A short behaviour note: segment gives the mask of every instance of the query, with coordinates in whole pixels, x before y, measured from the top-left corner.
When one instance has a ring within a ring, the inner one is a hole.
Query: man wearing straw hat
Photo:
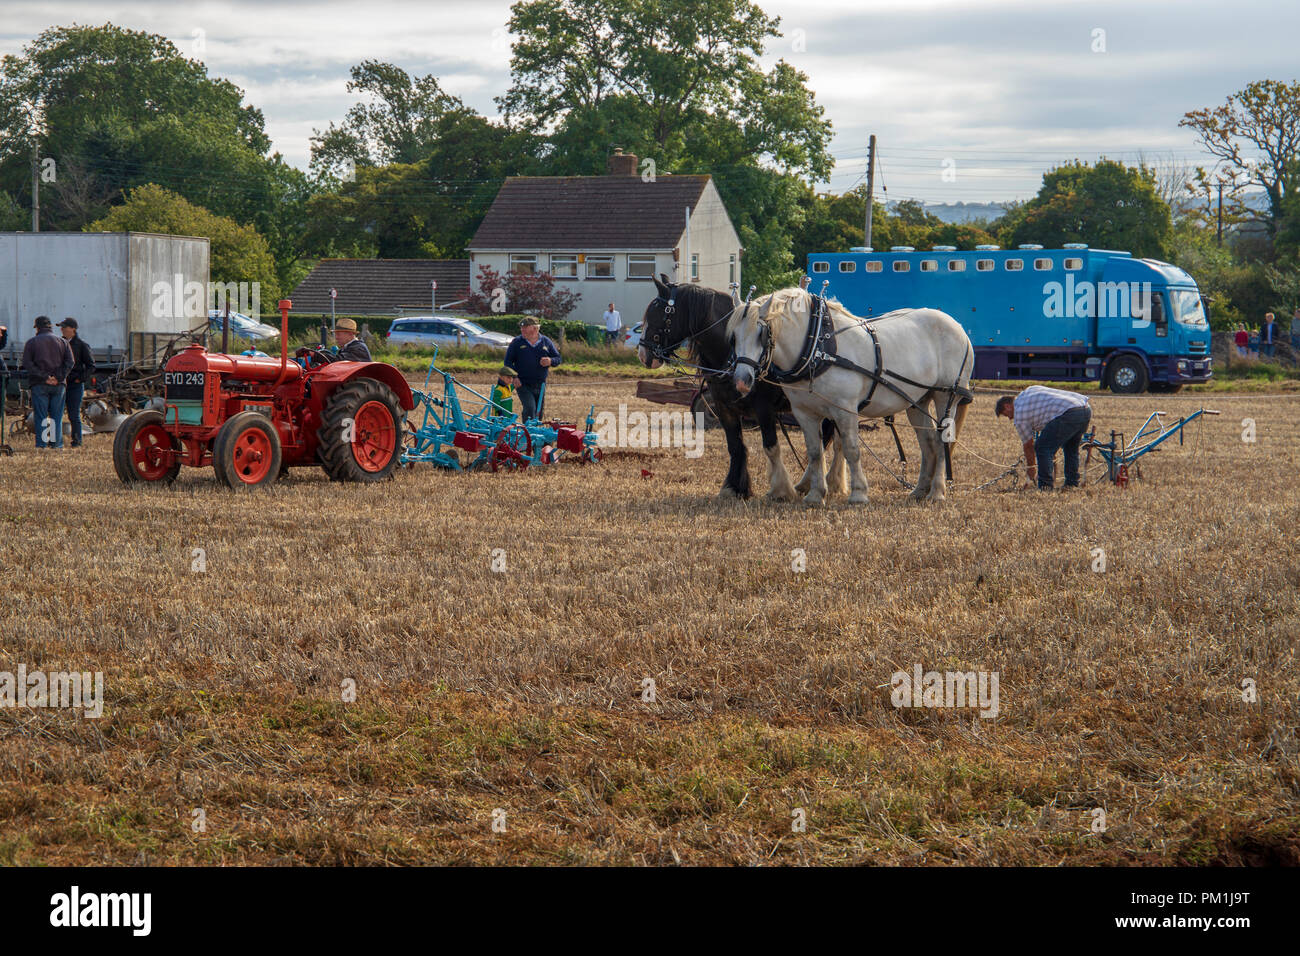
[[[337,320],[334,331],[334,338],[339,350],[338,355],[341,360],[364,362],[373,361],[366,345],[357,335],[357,325],[353,319],[344,318]]]

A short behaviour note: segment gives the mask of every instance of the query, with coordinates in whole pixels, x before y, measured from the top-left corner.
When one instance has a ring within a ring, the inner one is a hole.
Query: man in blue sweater
[[[541,403],[542,391],[548,376],[549,369],[560,364],[561,356],[553,341],[541,334],[537,319],[529,316],[520,323],[521,334],[512,340],[506,351],[504,364],[516,371],[517,392],[520,398],[522,407],[522,420],[541,419],[543,412]]]

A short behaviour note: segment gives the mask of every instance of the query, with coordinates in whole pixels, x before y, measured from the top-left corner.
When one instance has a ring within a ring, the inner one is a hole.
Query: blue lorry
[[[810,253],[807,264],[813,292],[825,291],[856,315],[869,319],[900,308],[932,307],[950,314],[964,326],[976,351],[974,378],[1096,382],[1116,392],[1175,391],[1184,384],[1208,382],[1212,375],[1207,302],[1190,275],[1174,265],[1124,252],[1089,248],[1082,244],[1066,244],[1060,250],[1025,244],[1012,251],[984,245],[968,252],[942,245],[921,253],[907,246],[880,253],[860,247],[841,254]]]

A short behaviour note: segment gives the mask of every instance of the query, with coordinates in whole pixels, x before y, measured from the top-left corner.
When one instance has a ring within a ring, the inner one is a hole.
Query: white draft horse
[[[849,469],[852,503],[867,502],[867,483],[861,466],[858,417],[882,418],[906,411],[921,450],[920,474],[910,498],[942,501],[946,496],[946,469],[950,460],[945,444],[956,441],[972,395],[969,385],[974,359],[973,346],[961,325],[948,314],[932,309],[903,309],[866,322],[837,303],[794,288],[779,290],[748,312],[738,311],[727,325],[736,352],[733,376],[738,392],[746,393],[762,380],[781,385],[804,434],[812,483],[803,501],[820,505],[828,491],[822,478],[820,424],[825,417],[835,421]]]

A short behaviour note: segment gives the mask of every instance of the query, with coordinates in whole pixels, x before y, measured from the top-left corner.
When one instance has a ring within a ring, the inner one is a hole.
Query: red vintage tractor
[[[289,362],[287,341],[289,300],[281,300],[281,358],[238,356],[210,352],[194,343],[170,360],[164,369],[165,409],[138,411],[117,428],[113,453],[116,472],[124,483],[172,482],[182,466],[213,467],[219,480],[235,489],[271,485],[288,467],[318,465],[335,481],[375,482],[391,476],[401,454],[405,414],[415,406],[410,387],[397,369],[386,363],[342,361],[323,349],[301,348]]]

